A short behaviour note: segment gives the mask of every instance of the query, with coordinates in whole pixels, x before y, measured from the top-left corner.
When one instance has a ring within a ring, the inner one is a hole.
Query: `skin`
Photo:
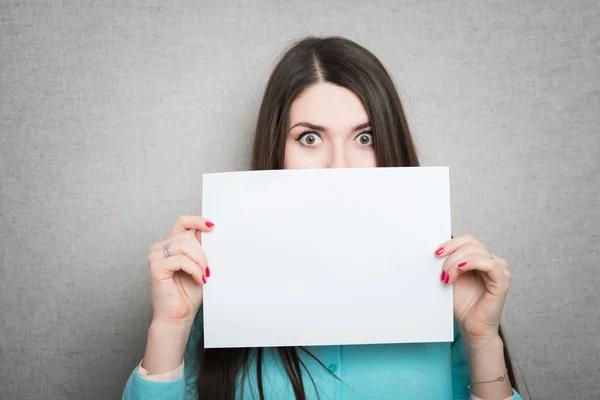
[[[212,231],[213,223],[199,216],[181,216],[166,239],[154,244],[149,251],[149,260],[154,317],[149,330],[147,347],[142,366],[151,374],[171,371],[181,364],[193,319],[202,301],[202,288],[211,274],[201,243],[201,232]],[[503,352],[503,344],[498,332],[502,312],[510,283],[510,274],[507,262],[490,251],[472,235],[464,234],[441,244],[437,249],[431,249],[437,257],[444,258],[440,284],[453,285],[454,299],[454,311],[464,343],[471,371],[471,382],[487,381],[503,375],[506,368]],[[320,83],[306,89],[292,104],[289,117],[290,127],[286,140],[284,169],[317,168],[365,168],[377,166],[367,112],[359,98],[347,89],[327,83]],[[484,399],[503,399],[512,395],[512,386],[507,376],[505,381],[475,385],[471,390],[474,395]],[[171,257],[165,258],[162,247],[171,242]]]
[[[291,128],[288,133],[284,158],[284,169],[319,168],[364,168],[377,166],[375,154],[372,144],[373,140],[368,123],[369,119],[366,111],[360,99],[353,93],[347,89],[327,83],[323,83],[309,88],[294,100],[291,107],[289,119]],[[318,125],[323,128],[311,129],[309,125]],[[362,129],[354,129],[360,125]]]

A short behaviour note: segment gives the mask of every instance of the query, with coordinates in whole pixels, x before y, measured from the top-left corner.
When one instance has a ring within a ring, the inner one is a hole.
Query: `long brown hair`
[[[258,116],[252,154],[252,170],[283,169],[286,137],[289,126],[288,116],[292,102],[307,88],[319,82],[327,82],[349,89],[359,97],[366,109],[374,137],[374,147],[378,166],[385,167],[419,166],[418,155],[408,126],[403,107],[392,79],[378,58],[365,48],[350,40],[338,37],[319,38],[308,37],[293,44],[284,54],[273,71],[267,84]],[[251,349],[204,349],[201,337],[198,352],[200,371],[197,383],[199,398],[233,400],[235,396],[237,376],[242,373],[242,382],[247,375]],[[294,347],[279,347],[279,354],[293,388],[297,400],[306,400],[301,368],[308,371],[298,355],[298,349]],[[262,384],[262,348],[257,348],[256,353],[258,387],[260,398],[264,399]],[[505,357],[511,382],[516,385],[512,364],[505,345]],[[504,338],[500,328],[500,335]]]

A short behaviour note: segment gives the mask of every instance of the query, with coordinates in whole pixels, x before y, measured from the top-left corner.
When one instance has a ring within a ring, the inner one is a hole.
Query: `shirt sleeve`
[[[185,388],[184,378],[182,377],[174,381],[168,382],[157,382],[143,378],[138,372],[138,366],[137,366],[130,375],[125,387],[122,398],[124,400],[158,400],[162,399],[167,400],[184,400]]]
[[[142,365],[143,359],[138,366],[137,370],[139,375],[145,379],[157,382],[169,382],[174,381],[184,376],[184,366],[185,362],[184,361],[175,369],[171,371],[166,372],[157,374],[149,374],[147,370],[143,369]]]
[[[203,311],[202,306],[196,315],[185,350],[183,363],[176,369],[163,374],[148,375],[146,371],[141,367],[141,363],[137,365],[130,375],[125,387],[122,398],[124,400],[177,400],[198,399],[196,384],[199,371],[199,365],[197,356],[198,346],[200,342],[202,334]]]
[[[478,397],[472,394],[470,396],[470,400],[483,400]],[[515,398],[514,396],[510,396],[504,399],[502,400],[515,400]]]

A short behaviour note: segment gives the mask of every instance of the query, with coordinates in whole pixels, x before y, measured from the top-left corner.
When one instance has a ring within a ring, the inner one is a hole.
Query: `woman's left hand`
[[[447,257],[444,263],[441,278],[444,283],[453,285],[454,308],[454,315],[458,322],[464,341],[473,344],[493,340],[498,337],[499,325],[507,293],[509,289],[511,276],[507,262],[502,258],[494,254],[470,234],[465,234],[454,238],[442,244],[434,253],[439,257]]]

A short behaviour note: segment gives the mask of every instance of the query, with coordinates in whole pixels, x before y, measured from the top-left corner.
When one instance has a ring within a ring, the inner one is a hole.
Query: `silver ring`
[[[163,252],[166,258],[170,257],[170,244],[172,243],[167,243],[163,248]]]

